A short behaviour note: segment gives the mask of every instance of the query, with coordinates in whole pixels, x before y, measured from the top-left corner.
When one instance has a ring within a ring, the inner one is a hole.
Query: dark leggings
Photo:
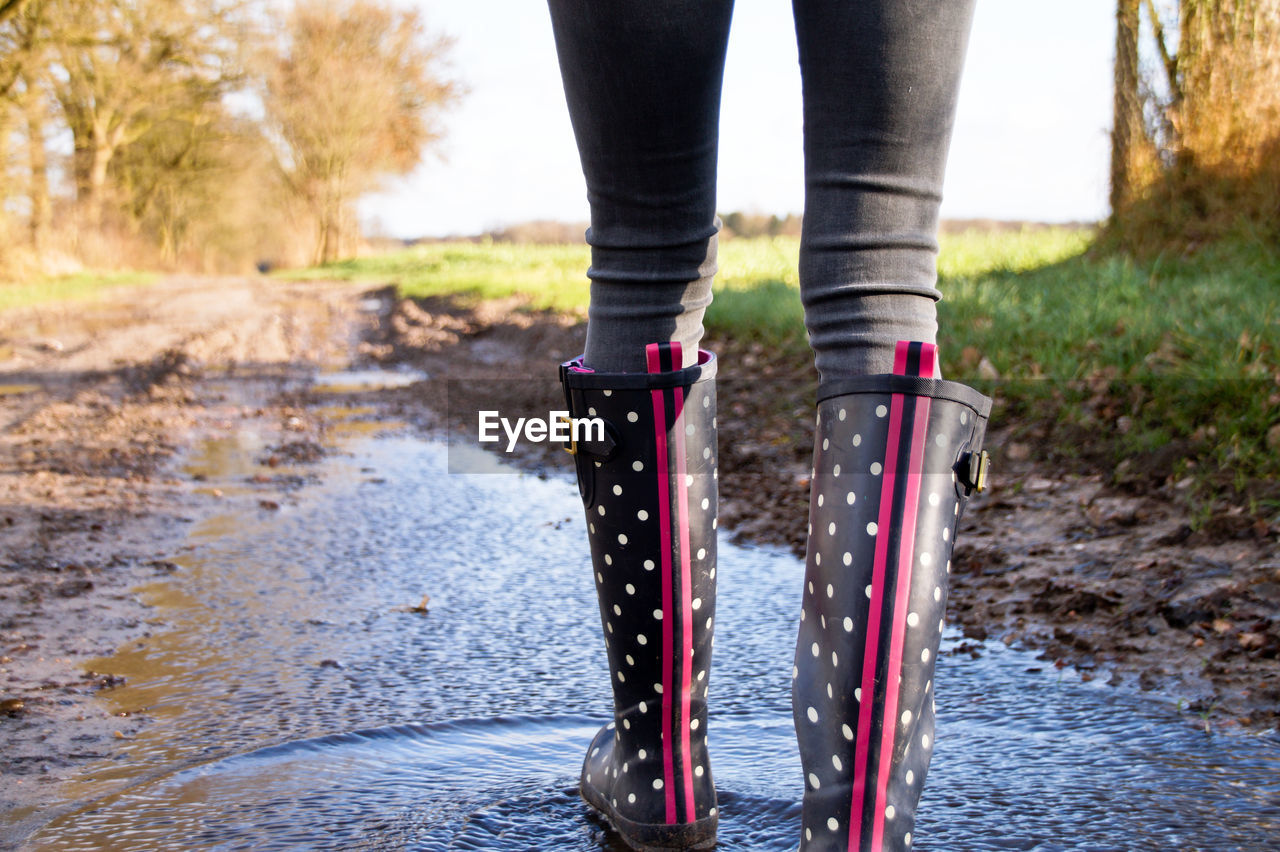
[[[939,202],[973,0],[793,0],[804,95],[806,201],[799,273],[806,323],[821,379],[892,371],[894,343],[901,339],[933,342],[936,334],[936,234]],[[585,362],[598,371],[645,371],[644,345],[654,341],[679,340],[687,353],[695,354],[716,268],[716,173],[720,92],[733,0],[549,0],[564,86],[588,189],[591,214],[591,300]],[[769,104],[763,103],[760,120],[769,123]]]

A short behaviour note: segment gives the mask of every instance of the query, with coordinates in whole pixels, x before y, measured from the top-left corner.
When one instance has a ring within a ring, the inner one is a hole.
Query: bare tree
[[[11,172],[27,171],[0,186],[0,221],[23,217],[33,245],[70,245],[87,256],[124,249],[135,262],[156,252],[160,261],[226,268],[256,256],[296,257],[300,221],[316,225],[316,258],[333,259],[354,227],[354,200],[387,176],[411,171],[440,134],[440,111],[459,97],[461,87],[447,75],[448,40],[429,36],[418,14],[393,9],[391,0],[301,0],[290,14],[273,19],[259,14],[262,0],[0,0],[0,144]],[[250,83],[249,66],[261,71],[263,115],[231,109],[225,95]],[[73,192],[79,216],[51,216],[58,202]],[[59,137],[72,140],[69,158],[44,144]],[[245,56],[264,57],[264,65],[248,66]]]
[[[221,103],[192,104],[188,110],[171,110],[167,117],[150,123],[146,131],[114,157],[108,175],[128,224],[146,237],[166,265],[181,264],[206,270],[245,267],[258,251],[266,231],[280,231],[278,216],[281,195],[268,143],[256,122],[234,114]]]
[[[0,59],[0,98],[9,98],[31,68],[42,63],[43,5],[41,1],[31,2],[26,0],[0,0]]]
[[[38,251],[43,249],[51,221],[51,207],[45,130],[48,107],[43,93],[30,76],[24,76],[25,97],[20,101],[25,119],[29,168],[28,196],[30,203],[28,227],[31,244]]]
[[[30,242],[38,250],[42,248],[51,217],[46,145],[44,128],[50,109],[46,92],[40,83],[47,54],[45,42],[44,11],[42,0],[18,0],[4,4],[0,11],[0,110],[8,110],[11,116],[20,116],[22,133],[11,136],[7,141],[16,147],[25,145],[29,176],[25,184],[29,212],[27,223]],[[12,187],[23,187],[23,182],[13,181]],[[0,124],[7,117],[0,113]]]
[[[47,0],[53,57],[50,78],[74,141],[73,172],[87,227],[96,228],[101,224],[110,163],[121,148],[140,137],[154,122],[196,104],[214,102],[236,74],[232,63],[238,46],[227,34],[234,26],[231,20],[242,4],[225,0],[202,2],[194,0]]]
[[[323,263],[337,258],[343,244],[344,222],[351,218],[350,205],[387,176],[407,173],[416,167],[428,146],[440,137],[439,114],[460,96],[460,85],[446,75],[450,40],[429,35],[417,11],[397,9],[379,0],[299,0],[283,26],[284,42],[268,69],[265,102],[271,124],[280,146],[281,170],[291,191],[309,207],[317,226],[316,260]]]

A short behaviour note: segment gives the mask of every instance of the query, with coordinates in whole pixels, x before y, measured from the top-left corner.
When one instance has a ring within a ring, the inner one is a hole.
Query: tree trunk
[[[1116,52],[1114,70],[1113,127],[1111,137],[1110,204],[1113,217],[1120,216],[1133,198],[1136,191],[1138,150],[1145,139],[1139,84],[1139,18],[1140,0],[1117,0]]]
[[[327,202],[321,208],[318,218],[318,239],[315,260],[318,265],[323,265],[337,259],[338,251],[339,228],[334,211]]]
[[[1111,234],[1143,252],[1151,248],[1192,247],[1221,238],[1262,234],[1273,242],[1280,233],[1280,213],[1274,200],[1280,196],[1280,36],[1280,0],[1177,0],[1177,51],[1172,53],[1159,19],[1160,4],[1152,0],[1117,0],[1114,112],[1111,160]],[[1140,8],[1145,4],[1168,91],[1163,97],[1159,86],[1143,89],[1139,60]],[[1152,106],[1163,111],[1162,123],[1153,129],[1144,120]]]
[[[84,206],[87,225],[94,230],[100,228],[102,223],[108,170],[109,165],[114,152],[106,142],[96,139],[91,153]]]
[[[347,193],[343,175],[345,170],[340,166],[332,166],[330,175],[325,178],[319,191],[320,197],[318,205],[319,242],[317,249],[318,263],[325,264],[335,261],[341,256],[344,225],[343,217],[347,199]]]
[[[29,154],[30,176],[29,194],[31,205],[29,223],[29,233],[33,248],[38,252],[42,250],[46,242],[51,216],[51,212],[44,131],[43,101],[33,98],[26,106],[26,116]],[[28,83],[28,93],[32,89]]]

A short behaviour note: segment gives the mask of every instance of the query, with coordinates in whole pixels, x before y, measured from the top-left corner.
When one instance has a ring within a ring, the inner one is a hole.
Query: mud
[[[173,562],[192,523],[237,501],[267,509],[289,499],[290,482],[248,480],[236,495],[202,487],[200,471],[183,471],[177,463],[183,450],[198,441],[248,426],[291,455],[323,438],[324,420],[279,400],[280,391],[310,379],[318,365],[345,363],[358,335],[357,290],[349,285],[286,285],[257,280],[177,280],[113,293],[104,301],[8,311],[0,319],[0,498],[0,776],[0,812],[38,803],[45,788],[72,776],[87,762],[112,756],[115,741],[135,735],[147,718],[112,716],[94,696],[121,683],[114,675],[89,670],[87,661],[111,654],[163,626],[129,591],[141,582],[181,569]]]
[[[265,512],[275,511],[309,482],[305,467],[326,452],[341,409],[344,429],[394,420],[435,435],[450,427],[450,411],[478,401],[506,409],[544,410],[555,401],[554,366],[575,354],[583,333],[577,318],[525,311],[516,300],[473,306],[397,300],[391,291],[346,284],[292,284],[253,279],[176,279],[149,287],[118,291],[102,301],[0,314],[0,540],[0,775],[0,812],[39,804],[42,792],[146,726],[146,716],[111,717],[94,695],[117,684],[110,673],[87,671],[86,660],[111,654],[161,626],[129,590],[150,577],[182,569],[173,561],[191,524],[237,503]],[[1157,701],[1180,704],[1194,725],[1272,728],[1280,721],[1280,563],[1276,526],[1240,508],[1223,505],[1192,517],[1183,482],[1147,475],[1140,485],[1112,470],[1058,470],[1042,445],[999,424],[999,408],[989,442],[996,468],[991,489],[971,502],[957,546],[950,619],[964,628],[972,655],[994,640],[1041,651],[1046,667],[1074,665],[1084,677],[1136,683]],[[785,364],[751,341],[707,341],[721,357],[721,521],[738,538],[803,548],[814,386],[808,363]],[[195,442],[248,428],[261,438],[260,464],[281,473],[245,475],[242,489],[210,488],[197,462],[183,455]],[[428,378],[394,387],[326,387],[316,371],[367,366],[414,368]],[[569,460],[560,451],[526,443],[520,465],[567,472]]]

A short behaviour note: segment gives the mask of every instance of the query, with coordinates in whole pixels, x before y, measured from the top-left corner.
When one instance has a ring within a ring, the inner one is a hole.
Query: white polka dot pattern
[[[586,512],[601,615],[609,641],[606,647],[613,676],[614,723],[598,732],[583,769],[582,793],[592,807],[636,824],[714,827],[715,793],[706,746],[707,663],[711,657],[715,595],[716,443],[714,431],[714,381],[707,379],[671,389],[611,386],[607,395],[598,386],[608,375],[567,376],[572,410],[596,409],[615,445],[607,458],[593,458],[580,448],[575,458]],[[656,424],[666,429],[660,440]]]
[[[804,801],[801,849],[870,848],[876,835],[886,849],[907,847],[931,753],[934,719],[931,678],[945,613],[947,576],[955,529],[966,497],[951,476],[960,454],[980,448],[986,415],[960,400],[981,399],[968,388],[938,381],[939,395],[928,397],[869,391],[827,399],[819,405],[816,429],[804,595],[793,677],[793,704],[807,790]],[[858,812],[851,808],[856,773],[865,778]]]

